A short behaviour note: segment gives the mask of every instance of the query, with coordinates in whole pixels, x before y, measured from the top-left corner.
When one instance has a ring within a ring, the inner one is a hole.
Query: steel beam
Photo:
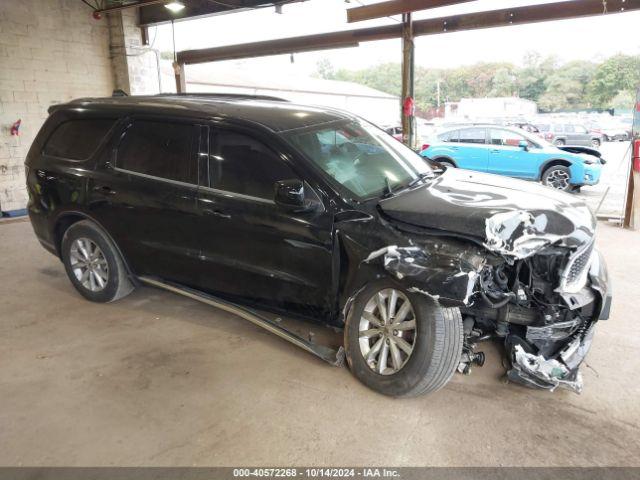
[[[177,53],[178,62],[186,64],[193,64],[244,58],[251,58],[263,56],[304,52],[327,49],[355,47],[362,41],[369,41],[400,38],[403,27],[399,24],[380,27],[376,27],[324,34],[320,34],[227,46],[204,49],[183,51]]]
[[[98,13],[108,13],[134,8],[139,8],[160,3],[166,3],[170,0],[139,0],[139,1],[132,3],[123,4],[109,7],[95,10]]]
[[[347,21],[350,23],[396,15],[457,4],[469,2],[473,0],[393,0],[382,2],[369,5],[365,5],[353,8],[347,10]]]
[[[604,13],[602,0],[568,0],[568,1],[458,15],[422,20],[413,22],[413,36],[420,36],[496,27],[611,14],[640,10],[640,0],[607,0],[607,9]],[[224,60],[255,57],[354,46],[361,42],[402,38],[402,23],[378,27],[374,27],[290,38],[179,52],[177,58],[179,63],[190,64],[211,62]]]
[[[606,0],[607,7],[605,12],[602,0],[570,0],[568,1],[488,11],[430,19],[414,22],[414,35],[428,35],[497,27],[525,24],[602,15],[606,15],[636,10],[640,10],[640,0]]]

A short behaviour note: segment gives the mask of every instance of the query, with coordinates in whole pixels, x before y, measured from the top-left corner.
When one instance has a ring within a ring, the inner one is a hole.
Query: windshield
[[[432,171],[424,159],[382,130],[368,123],[352,121],[331,126],[326,125],[300,131],[285,132],[283,136],[287,139],[335,181],[360,199],[378,197],[387,192],[406,186],[425,175],[432,176]]]

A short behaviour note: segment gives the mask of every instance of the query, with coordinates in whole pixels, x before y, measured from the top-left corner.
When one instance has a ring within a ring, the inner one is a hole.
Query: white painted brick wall
[[[79,0],[0,0],[0,208],[4,211],[25,208],[27,200],[24,175],[24,158],[36,134],[47,116],[47,108],[52,104],[63,102],[77,97],[110,95],[113,88],[113,80],[109,48],[109,28],[106,19],[96,21],[91,16],[91,10]],[[23,119],[19,137],[10,135],[10,127],[17,119]]]
[[[109,15],[109,26],[111,34],[111,54],[116,87],[132,95],[143,95],[159,93],[158,66],[158,52],[147,46],[143,46],[140,30],[136,25],[136,11],[132,9],[122,11],[121,15]]]

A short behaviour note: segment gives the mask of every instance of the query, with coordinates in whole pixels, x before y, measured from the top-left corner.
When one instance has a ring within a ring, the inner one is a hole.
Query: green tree
[[[326,58],[323,58],[316,63],[316,71],[314,76],[324,79],[335,79],[335,70],[330,60]]]
[[[548,57],[543,59],[541,55],[537,52],[527,52],[524,57],[523,62],[524,67],[517,72],[519,96],[537,102],[547,89],[546,80],[549,75],[556,69],[557,61],[556,57]]]
[[[516,76],[511,68],[500,68],[495,73],[491,81],[491,89],[489,92],[489,96],[496,97],[504,97],[513,96],[517,90],[516,85]]]
[[[635,90],[640,84],[640,56],[634,56],[619,54],[608,59],[598,66],[593,79],[590,83],[588,90],[590,100],[594,106],[601,108],[606,108],[611,106],[611,102],[621,90]]]
[[[633,109],[636,99],[636,95],[635,91],[629,90],[622,90],[611,100],[610,106],[615,109],[619,109],[624,110]]]
[[[591,106],[587,98],[587,89],[595,74],[596,65],[587,61],[573,61],[565,64],[560,68],[555,69],[552,73],[548,74],[545,80],[545,91],[538,99],[539,107],[543,110],[548,111],[585,109]]]

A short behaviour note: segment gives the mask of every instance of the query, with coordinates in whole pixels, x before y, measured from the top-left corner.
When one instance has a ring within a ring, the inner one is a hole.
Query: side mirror
[[[519,147],[524,150],[527,151],[529,150],[529,145],[527,141],[525,140],[521,140],[519,143]]]
[[[302,211],[310,209],[312,201],[305,198],[305,187],[303,181],[296,179],[288,179],[275,182],[274,187],[274,200],[277,205],[283,208],[296,211]]]

